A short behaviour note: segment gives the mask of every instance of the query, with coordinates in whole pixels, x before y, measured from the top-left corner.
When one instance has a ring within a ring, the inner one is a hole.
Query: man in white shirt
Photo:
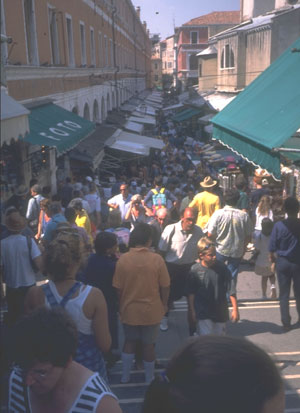
[[[125,218],[127,212],[130,206],[130,202],[132,195],[133,194],[129,194],[129,190],[127,184],[122,183],[120,187],[120,194],[116,195],[108,200],[107,203],[108,207],[114,209],[119,209],[121,214],[121,218],[123,222],[126,221]]]
[[[170,294],[168,304],[169,309],[171,309],[174,301],[178,300],[185,295],[187,278],[191,267],[198,258],[197,242],[204,236],[201,228],[196,225],[197,213],[193,208],[186,208],[182,214],[181,220],[174,224],[167,225],[162,233],[158,248],[162,256],[164,256],[170,277],[171,281]],[[166,314],[161,323],[160,329],[165,332],[168,328],[168,319]]]

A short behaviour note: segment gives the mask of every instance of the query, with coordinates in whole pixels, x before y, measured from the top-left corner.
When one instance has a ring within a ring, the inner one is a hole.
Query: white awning
[[[130,116],[128,120],[132,122],[134,122],[149,125],[154,125],[154,127],[156,123],[154,118],[152,117],[144,117]]]
[[[150,152],[149,147],[146,146],[141,144],[135,143],[130,141],[120,140],[116,140],[115,143],[109,146],[110,148],[118,150],[132,153],[144,156],[148,156]]]
[[[217,110],[220,111],[232,101],[236,96],[228,95],[224,93],[224,94],[219,93],[215,93],[210,95],[204,96],[204,99],[209,102],[212,107]]]
[[[150,115],[155,116],[155,109],[153,107],[143,104],[141,105],[139,105],[136,109],[136,111],[142,113],[144,115]]]
[[[1,146],[4,142],[9,144],[12,138],[13,139],[17,140],[20,136],[23,137],[29,132],[29,127],[28,116],[30,112],[22,105],[15,100],[11,97],[7,95],[6,91],[3,88],[1,91]]]
[[[125,129],[141,134],[143,130],[143,125],[140,123],[134,122],[130,120],[129,120],[125,123],[124,127]]]
[[[159,139],[151,138],[143,135],[139,135],[132,133],[127,132],[120,129],[118,129],[111,138],[107,140],[105,144],[113,149],[115,143],[123,145],[122,142],[127,142],[127,147],[134,148],[137,144],[136,148],[141,149],[139,148],[143,146],[148,149],[148,155],[150,148],[158,149],[162,149],[165,145],[163,141]],[[136,153],[138,152],[133,152]]]
[[[155,115],[146,114],[138,111],[136,110],[132,112],[131,115],[136,117],[143,118],[149,118],[155,120]]]

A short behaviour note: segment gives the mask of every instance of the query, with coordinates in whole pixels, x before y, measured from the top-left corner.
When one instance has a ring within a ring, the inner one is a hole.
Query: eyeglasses
[[[20,367],[21,366],[15,365],[14,367],[14,371],[18,374],[24,378],[26,378],[28,374],[30,374],[37,378],[42,380],[47,378],[47,375],[51,372],[53,367],[50,368],[50,370],[42,369],[34,369],[28,368],[28,369]]]

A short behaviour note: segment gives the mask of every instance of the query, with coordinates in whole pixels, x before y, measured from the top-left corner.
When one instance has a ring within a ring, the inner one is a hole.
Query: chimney
[[[145,30],[147,30],[147,25],[146,21],[142,21],[144,22],[142,23],[144,27]]]
[[[140,18],[140,14],[141,10],[140,6],[137,6],[136,8],[136,12],[139,19]]]

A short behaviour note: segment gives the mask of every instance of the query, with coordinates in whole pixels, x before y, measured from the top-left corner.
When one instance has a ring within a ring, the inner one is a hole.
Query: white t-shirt
[[[4,270],[4,274],[6,285],[11,288],[26,287],[36,283],[36,278],[29,259],[29,251],[26,237],[20,234],[11,235],[1,241],[1,259]],[[41,253],[37,245],[33,239],[31,239],[31,257],[34,259],[42,254]]]
[[[90,194],[92,193],[85,195],[84,199],[88,202],[90,209],[90,213],[97,212],[101,212],[101,200],[97,193]]]
[[[258,209],[259,208],[256,208],[255,215],[256,215],[255,226],[255,230],[260,230],[261,232],[262,227],[261,223],[264,218],[268,218],[273,221],[273,213],[271,209],[268,214],[269,215],[263,215],[259,214]]]
[[[254,247],[259,251],[259,255],[257,257],[256,262],[256,266],[258,266],[264,268],[268,268],[270,267],[269,254],[269,244],[270,236],[265,236],[265,235],[261,233],[258,238],[254,241]]]

